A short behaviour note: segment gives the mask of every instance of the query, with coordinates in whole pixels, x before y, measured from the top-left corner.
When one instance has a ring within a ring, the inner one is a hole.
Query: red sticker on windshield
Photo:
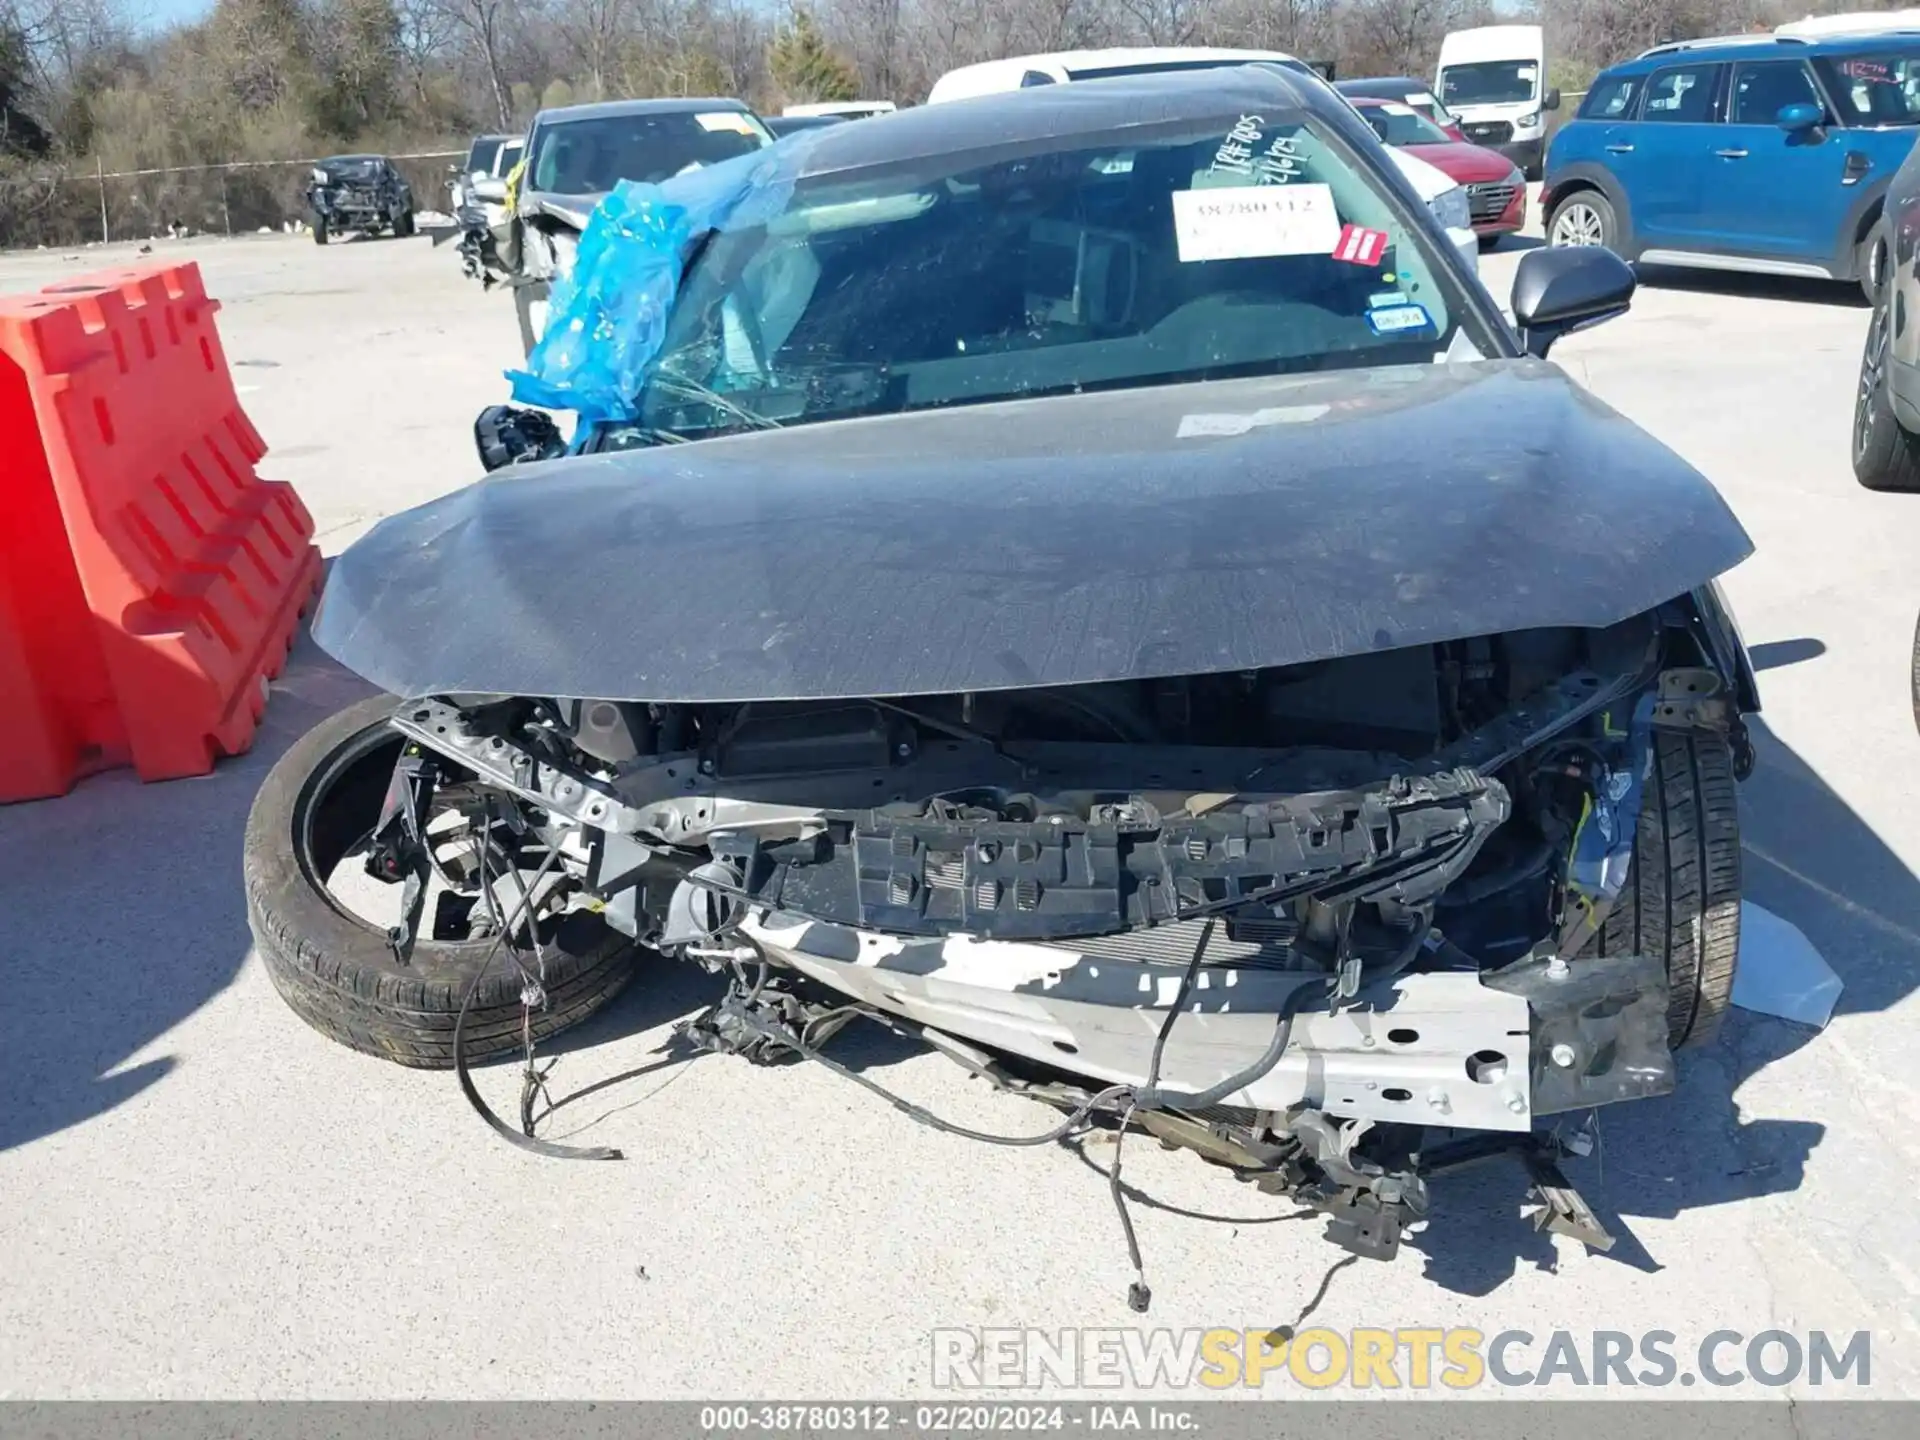
[[[1374,266],[1381,263],[1390,236],[1384,232],[1349,224],[1344,226],[1332,254],[1333,259],[1365,266]]]

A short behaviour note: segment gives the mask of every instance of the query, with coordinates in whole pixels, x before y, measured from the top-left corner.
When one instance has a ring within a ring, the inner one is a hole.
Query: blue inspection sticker
[[[1431,316],[1424,306],[1411,302],[1368,309],[1366,317],[1369,328],[1377,335],[1395,334],[1435,329]]]

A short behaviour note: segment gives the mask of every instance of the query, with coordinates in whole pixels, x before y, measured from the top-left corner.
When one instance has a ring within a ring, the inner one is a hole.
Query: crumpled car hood
[[[928,694],[1261,668],[1523,628],[1610,625],[1705,584],[1752,553],[1747,533],[1699,472],[1546,363],[1502,360],[1124,390],[826,423],[512,468],[381,523],[336,559],[313,629],[321,647],[392,694],[480,692],[666,701],[727,701]]]

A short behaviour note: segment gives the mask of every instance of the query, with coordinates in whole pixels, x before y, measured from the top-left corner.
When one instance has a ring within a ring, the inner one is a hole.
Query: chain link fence
[[[0,245],[65,244],[149,239],[181,226],[194,233],[233,235],[280,229],[310,221],[304,194],[318,157],[298,159],[114,171],[99,168],[0,178]],[[444,212],[450,207],[448,166],[464,158],[465,150],[412,152],[388,156],[411,185],[416,211]]]

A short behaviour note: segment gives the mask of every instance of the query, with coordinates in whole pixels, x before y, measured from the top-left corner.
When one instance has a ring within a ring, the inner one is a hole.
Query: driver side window
[[[1822,104],[1811,76],[1802,62],[1775,62],[1742,63],[1736,70],[1729,109],[1731,123],[1738,125],[1774,125],[1780,110],[1788,105],[1808,103]]]

